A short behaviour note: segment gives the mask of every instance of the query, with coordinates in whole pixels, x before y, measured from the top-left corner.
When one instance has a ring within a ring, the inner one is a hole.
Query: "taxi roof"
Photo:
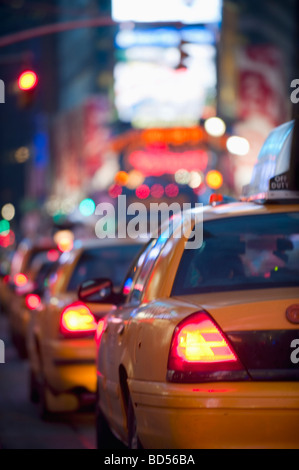
[[[203,211],[203,221],[214,220],[222,218],[264,214],[271,213],[275,213],[290,212],[299,211],[299,199],[297,203],[284,205],[278,204],[264,205],[266,204],[258,204],[254,202],[236,202],[225,204],[226,203],[213,206],[204,206],[203,208],[193,209],[193,217],[195,218],[197,213],[200,211]]]
[[[74,242],[74,246],[72,251],[77,250],[82,250],[96,248],[101,247],[105,247],[119,245],[117,246],[128,245],[136,245],[136,244],[140,245],[146,243],[149,239],[148,234],[143,238],[140,237],[135,239],[129,238],[107,238],[101,239],[93,238],[95,239],[77,240]]]

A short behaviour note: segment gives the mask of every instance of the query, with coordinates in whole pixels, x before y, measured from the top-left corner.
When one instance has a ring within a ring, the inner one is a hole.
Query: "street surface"
[[[28,362],[20,359],[10,340],[6,315],[0,312],[0,338],[5,342],[5,364],[0,364],[0,449],[95,449],[95,435],[94,416],[93,411],[68,414],[59,416],[49,422],[44,422],[39,418],[37,405],[31,403],[29,399],[28,378]]]

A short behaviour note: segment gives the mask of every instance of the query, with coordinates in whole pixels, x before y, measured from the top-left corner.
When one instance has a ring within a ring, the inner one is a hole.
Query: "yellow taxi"
[[[11,333],[14,343],[21,358],[27,358],[26,340],[28,324],[31,316],[31,311],[36,309],[40,305],[45,280],[55,266],[60,256],[61,252],[55,248],[43,250],[36,253],[30,264],[30,268],[25,274],[21,273],[15,276],[15,285],[10,299],[9,308],[9,320]]]
[[[9,273],[11,262],[12,257],[14,252],[12,250],[4,249],[0,249],[0,311],[6,313],[8,308],[9,302],[9,289],[8,285],[9,281]]]
[[[81,242],[77,241],[71,251],[63,253],[59,260],[57,269],[53,272],[47,281],[48,285],[37,308],[31,312],[27,336],[27,346],[29,358],[30,377],[30,396],[32,400],[39,403],[41,417],[45,418],[52,413],[77,410],[78,408],[94,401],[96,388],[95,348],[94,335],[98,319],[111,307],[111,303],[96,306],[91,313],[89,305],[77,300],[77,290],[79,285],[89,278],[99,274],[111,278],[116,286],[120,286],[123,278],[127,270],[142,246],[142,241],[134,240],[125,240],[106,239]]]
[[[210,448],[299,448],[299,192],[292,188],[285,162],[294,123],[290,122],[273,131],[261,151],[256,170],[243,202],[219,203],[192,210],[189,230],[184,225],[185,214],[174,217],[171,232],[150,241],[128,274],[124,284],[127,289],[126,299],[99,321],[96,334],[97,352],[97,444],[99,448],[114,448],[119,440],[131,448],[179,449]],[[105,300],[107,283],[99,281],[93,284]],[[202,242],[192,246],[196,229],[202,227]],[[82,285],[81,298],[89,299],[88,286]]]
[[[7,298],[6,305],[6,309],[8,316],[10,332],[13,342],[22,358],[27,356],[26,347],[26,331],[31,308],[33,304],[37,304],[43,280],[51,266],[59,257],[61,253],[51,239],[45,238],[34,242],[25,238],[18,246],[12,258],[10,271],[6,285],[6,292]]]

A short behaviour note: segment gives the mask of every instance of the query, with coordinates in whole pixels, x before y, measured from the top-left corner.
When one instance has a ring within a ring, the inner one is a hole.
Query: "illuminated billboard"
[[[222,0],[135,0],[112,0],[112,16],[113,20],[120,22],[130,21],[146,23],[167,22],[179,22],[185,24],[199,24],[220,23],[222,16]]]
[[[215,112],[217,76],[216,67],[216,49],[214,44],[205,44],[185,43],[178,47],[140,46],[130,47],[122,52],[122,60],[117,62],[114,71],[114,91],[115,105],[120,121],[131,123],[135,128],[187,126],[195,126],[199,119],[207,117]],[[182,61],[182,51],[185,56]]]

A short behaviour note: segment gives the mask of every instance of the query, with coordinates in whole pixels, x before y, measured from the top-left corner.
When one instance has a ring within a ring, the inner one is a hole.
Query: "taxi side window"
[[[137,272],[134,278],[131,291],[128,297],[128,303],[135,305],[137,305],[141,302],[143,294],[144,289],[151,272],[158,257],[167,240],[162,234],[158,239],[153,239],[148,248],[144,253],[143,261],[140,267],[139,272]]]

